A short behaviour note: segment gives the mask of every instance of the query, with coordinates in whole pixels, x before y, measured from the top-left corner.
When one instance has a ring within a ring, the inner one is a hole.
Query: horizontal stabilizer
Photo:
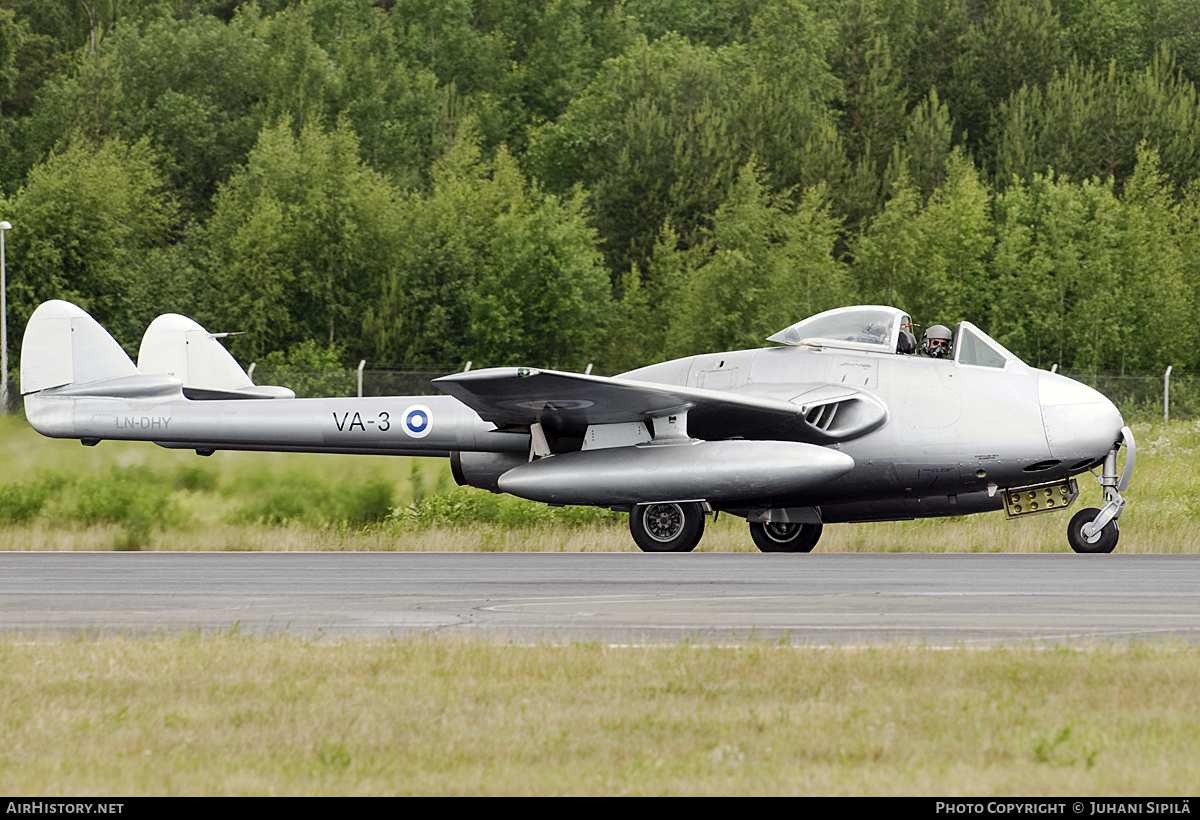
[[[285,387],[252,385],[238,390],[225,390],[197,387],[186,387],[182,390],[186,398],[197,401],[260,399],[285,398],[295,398],[295,392]]]
[[[51,300],[40,305],[31,316],[24,335],[21,360],[21,393],[25,395],[51,388],[138,376],[138,370],[119,344],[87,313],[77,306],[63,300]]]
[[[69,396],[136,399],[155,398],[179,398],[182,385],[178,379],[164,376],[139,374],[83,384],[66,386],[55,389],[52,394],[57,397]]]

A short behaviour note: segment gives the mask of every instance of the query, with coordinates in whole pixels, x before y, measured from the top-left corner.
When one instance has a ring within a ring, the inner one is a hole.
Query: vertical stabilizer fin
[[[137,375],[139,370],[113,337],[82,309],[66,301],[52,300],[42,304],[34,311],[25,330],[21,359],[21,393],[26,394],[64,385],[81,384]]]
[[[181,380],[184,385],[222,390],[239,390],[253,386],[252,381],[232,356],[215,337],[194,320],[178,314],[165,314],[156,318],[146,330],[138,353],[138,369],[141,373],[169,375]]]

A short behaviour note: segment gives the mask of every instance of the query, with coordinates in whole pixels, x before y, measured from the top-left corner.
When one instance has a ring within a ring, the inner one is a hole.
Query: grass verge
[[[587,644],[518,646],[452,639],[327,643],[225,636],[30,642],[0,638],[0,687],[6,703],[0,723],[0,792],[17,795],[586,794],[1187,795],[1200,779],[1200,716],[1192,706],[1200,677],[1200,650],[1176,645],[1107,645],[1084,650],[1013,648],[938,651],[915,646],[831,651],[755,644],[737,648],[703,646],[621,647]]]

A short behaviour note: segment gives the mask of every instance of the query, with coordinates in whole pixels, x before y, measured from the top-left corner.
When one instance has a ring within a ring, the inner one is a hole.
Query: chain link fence
[[[330,396],[365,397],[443,395],[431,382],[439,377],[463,371],[463,366],[435,365],[409,369],[401,366],[364,366],[360,369],[334,369],[319,371],[284,368],[275,369],[251,364],[249,372],[256,385],[275,385],[291,388],[299,398]],[[597,372],[594,375],[611,375]]]
[[[1165,374],[1122,374],[1118,372],[1067,370],[1059,370],[1061,374],[1093,387],[1109,398],[1118,406],[1126,420],[1150,420],[1164,417],[1164,397],[1169,395],[1169,418],[1184,420],[1200,418],[1200,373],[1172,372],[1165,382]],[[352,369],[327,371],[273,370],[259,368],[252,373],[256,384],[275,384],[291,388],[301,397],[358,395],[358,370]],[[361,396],[368,397],[399,395],[437,395],[441,393],[432,383],[433,379],[455,372],[460,372],[461,368],[444,367],[432,369],[393,369],[363,368]]]
[[[276,369],[254,368],[252,375],[253,381],[260,385],[279,385],[295,390],[297,397],[345,396],[350,397],[359,395],[358,385],[359,371],[354,369],[318,371],[281,369]],[[433,379],[459,371],[448,368],[412,370],[362,369],[362,397],[404,395],[436,395],[441,393],[432,383]]]
[[[1173,371],[1169,374],[1123,374],[1118,372],[1063,369],[1059,373],[1095,388],[1115,403],[1127,421],[1147,421],[1161,419],[1166,415],[1175,420],[1200,419],[1200,373]],[[312,370],[270,369],[264,367],[252,369],[251,374],[255,383],[261,385],[279,385],[293,389],[298,397],[345,396],[359,396],[359,371],[355,369]],[[431,380],[460,371],[461,367],[444,366],[415,369],[383,368],[363,368],[361,395],[365,397],[441,395]],[[21,408],[15,383],[10,382],[10,411]]]
[[[1127,421],[1134,420],[1144,421],[1162,419],[1167,413],[1171,419],[1188,420],[1200,417],[1200,373],[1171,371],[1168,379],[1166,372],[1155,375],[1143,374],[1136,375],[1102,371],[1094,372],[1060,369],[1059,373],[1096,389],[1115,403]]]

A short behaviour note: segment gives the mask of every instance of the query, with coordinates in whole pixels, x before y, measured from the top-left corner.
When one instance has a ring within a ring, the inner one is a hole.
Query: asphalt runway
[[[725,643],[756,639],[816,645],[857,645],[901,641],[935,646],[1173,640],[1200,644],[1200,556],[1178,555],[683,554],[419,553],[32,553],[0,553],[0,632],[35,637],[202,632],[285,633],[301,637],[370,638],[426,633],[537,641],[581,640],[626,643],[695,641]]]

